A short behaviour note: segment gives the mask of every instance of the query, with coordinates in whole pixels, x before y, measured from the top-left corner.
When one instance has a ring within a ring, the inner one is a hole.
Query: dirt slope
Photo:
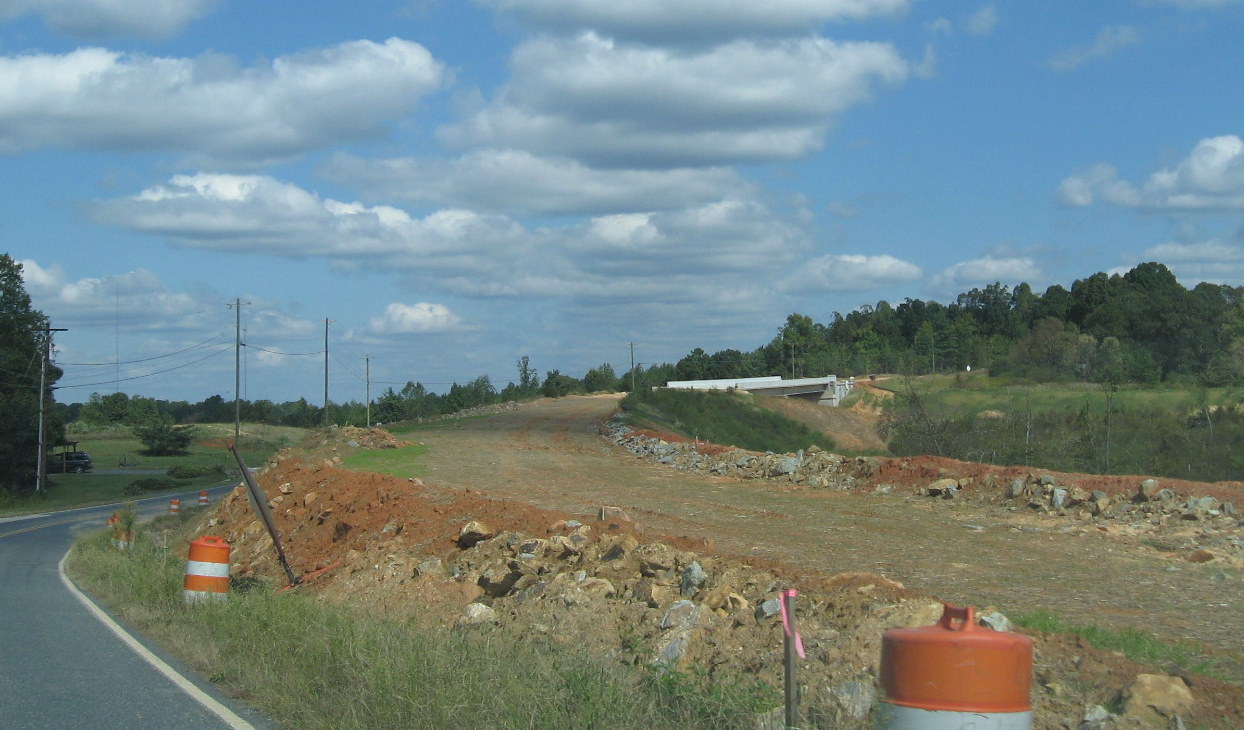
[[[989,468],[936,459],[897,459],[883,473],[892,493],[819,489],[775,481],[746,481],[693,474],[633,456],[601,436],[601,425],[617,407],[615,396],[549,399],[484,418],[458,420],[451,426],[418,434],[431,448],[421,459],[427,478],[413,481],[348,472],[323,459],[352,449],[331,438],[306,466],[293,456],[271,466],[263,478],[299,573],[340,561],[344,565],[320,583],[324,590],[372,602],[446,601],[455,609],[475,599],[502,558],[464,555],[455,543],[458,528],[468,520],[486,520],[494,529],[555,540],[567,517],[590,522],[603,504],[623,508],[636,524],[598,525],[594,539],[619,540],[624,532],[643,541],[662,539],[723,569],[741,559],[757,568],[776,571],[801,589],[841,585],[843,573],[881,574],[864,581],[868,588],[893,580],[906,586],[903,596],[919,595],[1016,614],[1046,609],[1072,622],[1117,628],[1136,627],[1172,639],[1190,639],[1238,656],[1244,653],[1244,569],[1225,561],[1195,563],[1186,559],[1198,525],[1176,521],[1159,527],[1095,523],[972,499],[929,499],[923,487],[940,476],[979,478]],[[1099,703],[1145,669],[1082,645],[1046,639],[1039,646],[1037,681],[1042,690],[1039,727],[1076,727],[1087,697]],[[1203,704],[1193,716],[1204,727],[1232,727],[1244,721],[1244,698],[1240,689],[1197,677],[1194,687]],[[241,549],[242,570],[262,566],[270,549],[243,515],[245,501],[237,495],[217,511],[218,524]],[[421,556],[441,556],[469,578],[459,594],[412,579]],[[1134,490],[1139,478],[1085,479],[1085,487]],[[1180,490],[1197,488],[1244,503],[1236,485],[1180,485]],[[875,672],[874,659],[836,655],[836,663]],[[472,550],[506,551],[503,536]],[[618,620],[653,623],[638,612]],[[639,584],[616,575],[617,587]],[[1178,667],[1162,667],[1154,672],[1182,672]],[[747,593],[744,614],[756,600]],[[876,653],[875,641],[859,651]],[[619,543],[600,542],[601,552]],[[840,598],[821,605],[847,605]]]

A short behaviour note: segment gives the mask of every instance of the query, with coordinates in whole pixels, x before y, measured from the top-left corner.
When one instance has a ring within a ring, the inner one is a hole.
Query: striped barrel
[[[169,514],[174,515],[179,514],[180,510],[180,499],[171,499],[169,505]]]
[[[1032,677],[1033,642],[1028,637],[1008,632],[999,632],[976,624],[974,608],[946,605],[942,618],[933,626],[885,631],[882,643],[880,682],[886,696],[880,727],[886,730],[957,730],[968,727],[978,730],[1030,730],[1033,718],[1030,697]]]
[[[198,506],[205,506],[209,504],[208,492],[204,490],[199,492],[198,497]]]
[[[209,600],[223,600],[227,598],[229,587],[229,576],[231,547],[224,539],[214,536],[206,536],[190,543],[189,554],[184,582],[184,602],[193,603]]]

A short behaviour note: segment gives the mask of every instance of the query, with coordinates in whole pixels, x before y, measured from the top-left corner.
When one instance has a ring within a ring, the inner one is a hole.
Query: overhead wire
[[[53,388],[57,390],[92,387],[114,384],[120,382],[127,382],[161,375],[203,362],[213,357],[232,350],[232,346],[225,346],[218,349],[201,358],[158,371],[124,378],[115,378],[94,383],[77,383],[66,385],[57,385]]]

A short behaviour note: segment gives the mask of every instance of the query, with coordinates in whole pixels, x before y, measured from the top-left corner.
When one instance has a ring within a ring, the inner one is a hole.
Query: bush
[[[157,491],[169,489],[179,486],[175,480],[165,477],[143,477],[135,480],[128,485],[126,489],[127,494],[136,493],[146,491]]]
[[[223,475],[224,471],[219,465],[180,465],[170,468],[167,472],[168,476],[176,479],[185,480],[216,475]]]
[[[185,454],[195,435],[194,426],[177,426],[169,416],[156,416],[143,425],[134,427],[133,431],[136,437],[147,447],[146,453],[153,456]]]

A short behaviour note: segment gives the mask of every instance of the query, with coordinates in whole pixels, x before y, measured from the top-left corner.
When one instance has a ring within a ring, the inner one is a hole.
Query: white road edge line
[[[234,730],[257,730],[254,726],[197,687],[189,680],[145,647],[75,586],[65,573],[64,566],[69,554],[68,550],[57,565],[60,578],[72,595],[87,608],[90,613],[125,643],[128,647],[185,693]]]

